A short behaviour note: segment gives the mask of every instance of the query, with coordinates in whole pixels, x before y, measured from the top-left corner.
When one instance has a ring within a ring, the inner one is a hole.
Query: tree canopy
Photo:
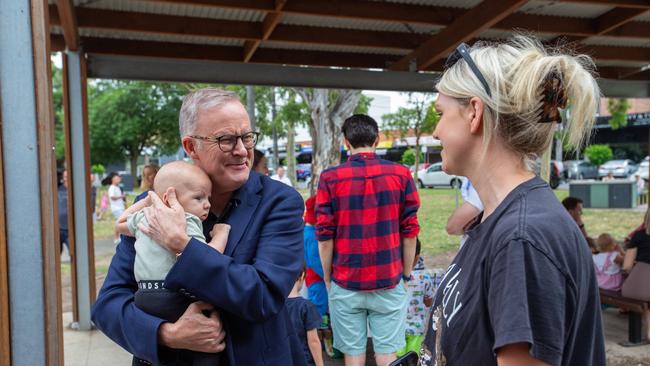
[[[135,177],[138,157],[147,149],[164,154],[176,151],[180,145],[178,125],[178,115],[182,102],[182,97],[187,93],[187,89],[177,84],[134,81],[100,81],[89,89],[89,132],[92,164],[120,161],[126,157],[131,161],[131,174]]]

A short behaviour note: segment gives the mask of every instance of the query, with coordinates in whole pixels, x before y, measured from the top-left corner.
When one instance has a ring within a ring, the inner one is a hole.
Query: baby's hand
[[[221,253],[223,253],[225,249],[231,227],[227,224],[215,224],[210,234],[212,238],[208,245],[209,245]]]

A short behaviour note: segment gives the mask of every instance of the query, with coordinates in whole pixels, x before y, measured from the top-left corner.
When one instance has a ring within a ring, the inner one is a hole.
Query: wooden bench
[[[620,291],[615,291],[600,289],[600,298],[601,304],[609,305],[628,310],[628,341],[623,342],[619,342],[619,344],[625,347],[636,346],[649,343],[644,339],[642,332],[642,317],[644,313],[648,308],[648,303],[643,301],[624,297],[621,295]]]

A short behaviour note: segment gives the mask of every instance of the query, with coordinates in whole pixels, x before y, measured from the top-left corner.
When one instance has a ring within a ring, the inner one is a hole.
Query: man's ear
[[[468,116],[470,120],[470,132],[473,134],[482,134],[483,123],[483,119],[484,103],[480,98],[476,97],[472,97],[469,102],[467,109]]]
[[[349,152],[352,148],[348,140],[344,137],[343,139],[344,143],[344,145]]]
[[[198,160],[198,155],[196,152],[197,143],[196,140],[188,136],[184,136],[182,139],[182,144],[183,148],[188,156],[193,160]]]

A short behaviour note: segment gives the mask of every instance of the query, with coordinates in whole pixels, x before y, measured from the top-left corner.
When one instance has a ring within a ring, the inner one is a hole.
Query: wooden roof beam
[[[650,9],[650,3],[646,0],[562,0],[562,2],[571,3],[586,4],[605,5],[614,6],[619,8],[642,9]]]
[[[438,26],[448,26],[456,19],[464,14],[466,10],[439,6],[430,6],[395,3],[386,3],[355,0],[293,0],[286,4],[282,11],[286,14],[294,14],[330,17],[334,18],[376,20],[404,24],[420,24]],[[597,35],[591,19],[574,18],[570,19],[558,16],[516,13],[493,25],[492,29],[511,31],[514,28],[533,30],[540,33],[561,34],[574,37],[585,37]],[[159,0],[167,3],[199,5],[209,7],[264,11],[268,12],[273,10],[273,0],[245,0],[240,2],[235,0]],[[625,25],[623,31],[610,34],[613,36],[643,38],[650,38],[650,29],[645,22],[630,22]],[[650,8],[650,4],[644,7],[640,5],[633,6],[635,2],[616,2],[592,0],[573,2],[598,3],[633,8]],[[635,3],[648,3],[644,0]]]
[[[72,0],[56,0],[56,6],[58,10],[58,18],[63,31],[64,39],[68,49],[75,52],[79,47],[79,37],[74,5]]]
[[[234,46],[217,46],[181,43],[145,41],[118,39],[81,37],[85,52],[92,54],[100,54],[134,56],[187,59],[223,61],[241,62],[241,48]],[[329,66],[359,68],[386,68],[386,63],[396,61],[400,56],[346,52],[334,52],[301,50],[297,52],[290,52],[286,49],[263,48],[256,51],[250,61],[252,63],[284,64],[318,66]],[[58,43],[57,41],[61,36],[51,35],[52,44]]]
[[[243,61],[248,62],[258,48],[262,41],[264,41],[268,39],[276,27],[280,22],[282,18],[282,9],[285,5],[287,0],[275,0],[275,5],[274,10],[268,13],[265,17],[262,27],[262,38],[250,41],[246,41],[244,48],[244,54]]]
[[[613,31],[629,22],[638,16],[645,13],[650,9],[636,8],[616,7],[594,19],[590,21],[595,34],[592,34],[580,36],[563,35],[557,37],[549,43],[555,44],[558,43],[579,43],[592,36],[599,36]],[[646,24],[645,29],[649,28]],[[636,37],[636,35],[631,36]]]
[[[643,14],[648,11],[650,7],[646,9],[640,8],[625,8],[617,7],[600,16],[594,20],[597,35],[601,35],[611,31],[629,22],[636,17]]]
[[[261,22],[250,22],[210,19],[119,11],[78,8],[77,12],[78,24],[81,29],[88,29],[108,31],[125,31],[143,34],[199,36],[214,39],[230,39],[253,40],[259,39],[260,35],[263,31]],[[427,35],[402,32],[384,32],[364,30],[357,30],[353,31],[328,27],[317,27],[283,24],[278,24],[270,35],[269,40],[292,43],[375,47],[409,50],[428,39]],[[53,4],[50,8],[52,25],[60,25],[57,8]]]
[[[409,70],[411,62],[416,62],[415,66],[417,70],[423,70],[436,61],[446,56],[461,42],[472,38],[502,20],[522,6],[527,0],[486,0],[475,7],[469,10],[450,25],[443,29],[408,55],[399,60],[398,62],[391,66],[391,70]]]
[[[650,68],[640,68],[618,67],[599,67],[597,70],[601,78],[609,79],[632,80],[650,80]]]

